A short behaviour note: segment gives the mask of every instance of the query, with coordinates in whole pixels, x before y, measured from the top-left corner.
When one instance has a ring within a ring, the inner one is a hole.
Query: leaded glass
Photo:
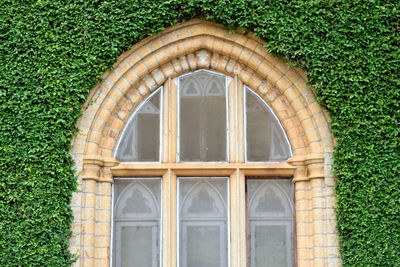
[[[245,105],[246,113],[246,155],[247,161],[254,162],[265,161],[274,162],[285,161],[291,157],[291,149],[285,133],[278,120],[266,103],[249,88],[245,86],[245,95],[246,101]]]
[[[179,178],[179,246],[180,250],[179,257],[179,266],[186,267],[220,267],[227,266],[228,235],[227,228],[228,215],[227,178]]]
[[[134,178],[136,179],[115,179],[114,186],[114,221],[113,266],[133,266],[156,267],[160,266],[160,239],[159,241],[160,232],[161,179],[145,178],[147,179]]]
[[[286,267],[293,266],[293,235],[292,194],[292,185],[289,179],[247,179],[248,220],[249,248],[248,258],[249,256],[250,267],[266,267],[270,266],[279,267]]]
[[[226,94],[226,76],[202,70],[179,77],[180,122],[179,120],[180,134],[180,161],[227,161],[227,116],[226,111],[227,107]]]
[[[149,97],[149,98],[145,100],[138,110],[134,112],[122,132],[116,147],[116,153],[115,157],[120,161],[137,161],[158,162],[160,159],[160,120],[161,92],[161,88]]]

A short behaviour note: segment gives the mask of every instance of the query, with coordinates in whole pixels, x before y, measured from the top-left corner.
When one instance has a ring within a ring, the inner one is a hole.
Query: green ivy
[[[84,0],[1,0],[0,5],[0,266],[69,266],[75,258],[68,250],[68,240],[73,217],[69,205],[72,193],[76,190],[73,162],[69,153],[71,140],[76,131],[75,124],[81,114],[80,110],[90,91],[123,51],[148,36],[156,34],[167,27],[195,17],[200,17],[221,23],[232,29],[238,27],[253,31],[265,41],[269,52],[283,57],[306,70],[310,85],[314,87],[319,101],[332,117],[332,132],[336,139],[334,166],[337,179],[336,193],[338,198],[337,213],[342,258],[344,266],[400,266],[400,11],[400,1],[371,0],[367,1],[299,0],[112,0],[106,1]]]

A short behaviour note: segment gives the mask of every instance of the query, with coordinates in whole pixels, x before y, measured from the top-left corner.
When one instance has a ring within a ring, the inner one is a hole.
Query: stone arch
[[[301,234],[297,239],[298,245],[297,250],[299,265],[339,262],[337,236],[335,227],[333,177],[330,173],[333,142],[329,128],[329,119],[316,101],[313,91],[307,84],[306,74],[300,69],[288,67],[285,61],[274,57],[267,53],[263,42],[251,34],[244,35],[239,31],[231,33],[220,25],[195,19],[169,28],[136,44],[118,58],[113,70],[106,72],[103,76],[104,81],[95,87],[90,93],[83,115],[78,123],[79,134],[74,138],[72,152],[78,172],[83,171],[79,176],[81,193],[74,194],[72,205],[75,215],[71,249],[80,255],[79,265],[89,258],[93,263],[108,259],[106,231],[110,232],[108,219],[111,199],[110,183],[112,179],[110,168],[114,163],[112,153],[118,137],[130,115],[144,98],[170,78],[198,69],[212,69],[230,76],[237,75],[240,80],[253,89],[268,103],[280,120],[287,134],[295,156],[288,162],[297,167],[293,180],[296,184],[296,211]]]

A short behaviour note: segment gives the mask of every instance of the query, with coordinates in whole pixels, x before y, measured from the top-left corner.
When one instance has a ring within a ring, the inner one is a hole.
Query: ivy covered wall
[[[232,28],[239,27],[253,31],[265,41],[269,52],[284,57],[305,70],[322,106],[328,111],[332,119],[332,132],[336,139],[334,162],[337,183],[336,192],[338,197],[337,212],[342,257],[344,266],[400,266],[400,14],[400,1],[323,1],[211,0],[135,0],[105,1],[83,0],[66,1],[50,0],[2,0],[0,4],[0,266],[69,266],[74,258],[68,251],[68,239],[72,217],[69,203],[76,184],[71,156],[68,152],[80,110],[90,91],[99,81],[103,72],[110,68],[120,54],[137,42],[174,24],[196,17],[213,20]]]

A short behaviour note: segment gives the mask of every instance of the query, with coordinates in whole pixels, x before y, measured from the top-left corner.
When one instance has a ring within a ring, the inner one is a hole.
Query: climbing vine
[[[72,160],[69,153],[71,141],[76,131],[75,124],[81,113],[81,108],[91,90],[122,52],[141,40],[179,22],[198,17],[218,22],[232,29],[237,27],[254,32],[266,42],[266,48],[271,53],[286,58],[289,62],[306,70],[310,85],[316,89],[317,99],[332,117],[331,130],[337,142],[334,155],[334,168],[337,179],[336,193],[338,198],[336,211],[343,264],[347,266],[400,266],[400,42],[400,1],[276,0],[123,0],[117,1],[73,0],[2,0],[0,7],[0,266],[69,266],[75,258],[68,250],[68,241],[73,214],[69,206],[76,184]]]

